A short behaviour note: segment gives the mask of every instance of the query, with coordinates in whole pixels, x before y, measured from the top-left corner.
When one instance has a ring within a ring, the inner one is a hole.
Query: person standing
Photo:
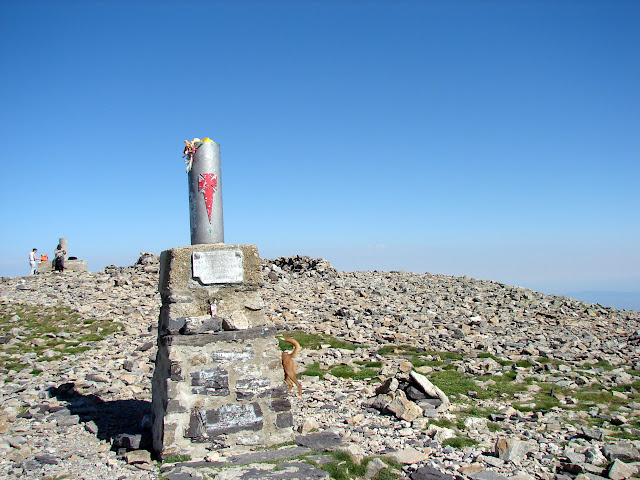
[[[59,243],[57,247],[54,251],[55,256],[54,265],[56,271],[64,272],[64,263],[66,252]]]
[[[36,254],[37,250],[36,248],[33,248],[31,252],[29,254],[30,271],[30,275],[34,275],[38,273],[37,264]]]

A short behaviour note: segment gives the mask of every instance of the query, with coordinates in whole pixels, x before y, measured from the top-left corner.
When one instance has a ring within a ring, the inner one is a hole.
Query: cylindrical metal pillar
[[[223,215],[222,204],[221,173],[220,147],[218,143],[211,141],[204,141],[198,147],[194,157],[191,169],[188,174],[191,245],[201,244],[224,243]]]
[[[67,239],[65,238],[59,238],[59,244],[60,244],[62,249],[67,253],[64,254],[64,258],[67,259],[68,259],[68,246]]]

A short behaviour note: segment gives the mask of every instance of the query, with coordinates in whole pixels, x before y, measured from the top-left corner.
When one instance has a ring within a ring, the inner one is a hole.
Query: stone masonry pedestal
[[[193,459],[203,458],[210,450],[238,445],[258,445],[267,446],[288,441],[293,438],[291,404],[287,397],[274,326],[270,325],[264,313],[260,291],[263,281],[257,247],[253,245],[200,244],[167,250],[161,253],[159,289],[162,299],[159,319],[158,350],[153,381],[153,446],[159,459],[174,455],[188,455]]]

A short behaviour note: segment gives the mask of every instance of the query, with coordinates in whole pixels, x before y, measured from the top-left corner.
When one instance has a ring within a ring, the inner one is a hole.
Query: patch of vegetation
[[[436,360],[429,360],[421,356],[415,356],[412,357],[409,361],[414,367],[414,368],[418,368],[424,366],[429,366],[433,367],[440,366],[444,365],[444,362]]]
[[[57,360],[66,355],[73,355],[90,349],[89,343],[101,340],[123,328],[121,324],[109,319],[83,319],[79,313],[69,308],[62,307],[31,306],[3,301],[0,304],[0,336],[9,338],[9,342],[0,345],[0,351],[5,354],[0,359],[0,369],[18,372],[31,367],[30,373],[34,375],[40,373],[42,369],[11,359],[13,355],[35,354],[34,361],[45,362]]]
[[[460,449],[478,444],[478,442],[466,436],[458,435],[457,437],[448,439],[443,441],[443,446],[450,446],[455,448]]]
[[[76,347],[70,347],[66,349],[65,349],[64,353],[67,355],[72,355],[80,353],[91,349],[91,347],[89,346],[78,346]],[[55,358],[60,358],[60,356],[56,357],[52,357]]]
[[[181,454],[179,455],[173,455],[169,456],[162,460],[163,465],[164,464],[169,463],[178,463],[191,461],[191,455]]]
[[[327,370],[322,370],[319,363],[317,362],[310,365],[307,365],[305,369],[299,373],[300,375],[311,376],[317,376],[321,379],[324,379],[324,375],[329,371]]]
[[[546,390],[537,393],[533,398],[533,400],[512,403],[513,408],[522,412],[539,411],[547,411],[552,409],[552,408],[561,406],[558,398],[552,396],[550,390]],[[559,393],[560,388],[555,392]]]
[[[601,368],[605,371],[610,371],[620,367],[618,366],[612,365],[612,364],[606,361],[601,360],[596,363],[591,365],[591,368]]]
[[[362,366],[366,368],[375,368],[379,369],[383,366],[382,362],[378,361],[354,361],[355,364]]]
[[[305,349],[319,349],[323,345],[330,345],[331,348],[354,350],[361,345],[338,339],[330,335],[318,334],[311,334],[301,331],[287,331],[278,336],[279,344],[279,348],[284,351],[292,349],[292,344],[285,342],[281,338],[293,338]]]
[[[395,480],[401,477],[402,464],[393,460],[389,458],[383,457],[371,457],[366,460],[368,462],[364,465],[366,466],[370,460],[374,458],[378,458],[388,465],[388,467],[380,472],[375,476],[374,475],[373,480]]]
[[[469,417],[488,418],[490,414],[494,413],[494,411],[490,409],[475,406],[471,406],[459,412],[462,416]]]
[[[526,392],[526,385],[532,383],[533,379],[529,378],[523,382],[515,382],[515,379],[518,373],[511,371],[505,373],[502,375],[489,375],[478,378],[479,381],[491,380],[493,381],[486,384],[485,383],[486,389],[477,390],[477,398],[482,399],[486,399],[512,397],[518,393]]]
[[[433,384],[439,387],[446,395],[450,397],[462,394],[466,395],[469,390],[477,390],[477,385],[472,377],[464,375],[456,370],[444,370],[442,371],[435,371],[430,374],[429,377]]]
[[[412,364],[415,369],[424,366],[439,367],[446,364],[445,369],[452,370],[457,369],[457,366],[450,363],[451,361],[460,360],[464,357],[462,354],[456,352],[440,351],[425,351],[417,347],[406,345],[389,345],[379,348],[377,354],[384,356],[399,356],[407,359]]]
[[[463,360],[463,355],[457,352],[441,351],[426,351],[420,348],[408,345],[386,345],[377,350],[378,355],[387,356],[393,355],[412,356],[429,356],[434,357],[433,361],[454,360]]]
[[[354,379],[359,380],[369,379],[375,377],[378,373],[377,369],[362,368],[357,371],[352,367],[347,365],[335,365],[330,368],[330,373],[337,377]]]
[[[482,352],[477,354],[477,358],[490,358],[496,361],[498,361],[498,358],[494,355],[490,353],[486,352]]]
[[[496,422],[491,422],[491,421],[487,423],[487,426],[490,432],[499,432],[503,430],[502,426],[500,423]]]
[[[514,364],[514,362],[512,361],[505,360],[501,359],[494,355],[487,352],[483,352],[478,354],[477,353],[477,358],[490,358],[497,362],[498,363],[504,366],[510,366]]]
[[[408,345],[387,345],[378,349],[377,354],[382,356],[397,355],[403,355],[412,354],[410,355],[421,353],[421,351],[416,347]]]
[[[559,362],[555,362],[548,358],[544,357],[538,357],[535,359],[538,363],[543,364],[556,364]]]
[[[452,428],[456,427],[456,422],[450,419],[446,418],[440,418],[438,419],[433,419],[429,420],[429,423],[437,426],[441,428]]]
[[[527,360],[518,360],[515,365],[518,367],[527,368],[533,367],[533,364]]]
[[[593,391],[593,386],[590,386],[589,389],[575,390],[571,391],[570,395],[578,400],[582,405],[591,405],[602,404],[611,407],[619,405],[625,405],[630,401],[615,396],[609,391],[603,390],[596,392]]]
[[[378,374],[378,369],[364,368],[355,367],[347,365],[334,365],[329,368],[322,369],[318,362],[313,362],[315,363],[306,366],[304,370],[300,372],[300,375],[311,376],[318,376],[321,380],[328,373],[337,377],[359,380],[367,380],[377,376]]]
[[[640,440],[640,435],[634,434],[629,432],[621,431],[622,432],[617,432],[612,435],[613,437],[621,439],[632,440]]]
[[[28,367],[28,366],[29,365],[18,362],[9,360],[1,362],[2,367],[9,371],[21,372],[24,369]]]
[[[369,462],[375,458],[380,458],[388,467],[379,472],[372,480],[395,480],[399,478],[399,474],[393,472],[400,472],[401,466],[396,462],[384,457],[365,457],[359,465],[355,461],[347,452],[323,452],[322,454],[332,457],[334,461],[320,465],[310,461],[313,465],[328,472],[331,478],[335,480],[352,480],[365,477],[367,466]]]

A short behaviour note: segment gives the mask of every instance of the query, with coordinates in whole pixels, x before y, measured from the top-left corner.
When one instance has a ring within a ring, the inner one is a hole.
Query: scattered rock
[[[531,480],[531,476],[544,480],[598,480],[609,458],[612,463],[606,474],[612,479],[625,480],[637,461],[637,443],[622,441],[604,446],[614,431],[638,436],[638,395],[632,386],[639,378],[640,319],[637,312],[617,310],[492,282],[463,277],[401,272],[338,272],[325,260],[298,256],[264,261],[265,284],[262,301],[251,302],[245,307],[263,309],[274,323],[288,329],[329,336],[359,345],[356,350],[322,345],[317,349],[304,349],[295,360],[301,369],[317,363],[325,378],[299,376],[306,389],[303,398],[292,397],[294,422],[305,450],[344,450],[358,458],[392,452],[405,458],[404,479],[465,476],[482,480]],[[154,367],[159,303],[157,256],[145,253],[130,267],[109,266],[99,273],[83,272],[0,279],[0,300],[8,321],[0,337],[0,352],[10,352],[29,334],[15,306],[21,304],[75,309],[88,327],[95,320],[117,321],[123,328],[104,340],[92,341],[88,351],[60,356],[54,347],[39,354],[11,354],[10,360],[27,366],[19,371],[0,372],[0,477],[12,480],[62,476],[114,480],[120,477],[143,480],[158,478],[157,466],[146,459],[149,438],[150,382]],[[279,472],[270,464],[236,465],[216,479],[235,478],[328,478],[324,471],[289,460]],[[169,478],[204,478],[202,470],[242,454],[215,450],[201,468],[171,467],[162,473]],[[572,392],[577,388],[608,391],[620,408],[612,412],[605,403],[583,411]],[[487,398],[486,392],[507,377],[523,387],[517,401],[534,412],[516,411],[506,397]],[[437,379],[448,369],[471,384],[455,397]],[[546,383],[555,385],[552,396],[561,405],[545,412],[536,408],[536,397]],[[362,380],[331,375],[340,364],[356,373],[376,368],[377,378]],[[64,331],[33,340],[32,345],[46,346],[48,338],[71,343],[73,336]],[[459,449],[447,440],[466,436],[478,443]],[[461,410],[473,405],[487,412],[488,419],[477,413],[466,419]],[[380,347],[394,346],[393,354],[378,355]],[[587,428],[589,417],[598,418],[599,428]],[[370,460],[371,474],[385,462]],[[388,382],[376,392],[376,379]],[[416,359],[430,364],[412,368]],[[259,447],[247,441],[245,452]],[[497,448],[498,438],[504,438],[504,448]],[[320,466],[328,456],[317,455]],[[486,454],[494,445],[497,456]]]
[[[428,457],[425,453],[418,450],[412,447],[407,447],[403,449],[393,452],[387,454],[388,457],[399,463],[408,465],[420,463]]]

